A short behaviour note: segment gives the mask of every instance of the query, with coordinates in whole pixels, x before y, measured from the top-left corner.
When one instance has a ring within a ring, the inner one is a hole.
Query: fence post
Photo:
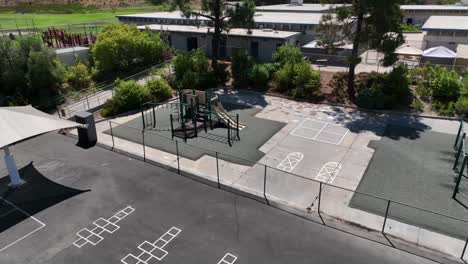
[[[460,124],[457,134],[456,139],[454,144],[454,148],[456,151],[457,147],[458,141],[460,139],[461,131],[462,133],[463,123],[463,117],[460,117]]]
[[[468,245],[468,237],[467,237],[463,250],[461,255],[461,259],[464,260],[465,253]]]
[[[264,168],[264,191],[263,189],[264,198],[267,204],[270,205],[269,201],[266,196],[266,187],[267,179],[266,181],[267,173],[267,166],[265,163]]]
[[[88,109],[89,111],[90,107],[89,100],[88,99],[88,95],[85,95],[86,101],[87,101]]]
[[[459,169],[458,177],[456,179],[456,183],[452,196],[453,199],[455,199],[457,194],[459,190],[459,186],[461,182],[461,180],[463,176],[463,170],[464,172],[466,165],[467,167],[467,161],[468,157],[465,153],[463,160],[462,166],[460,170]]]
[[[321,205],[321,202],[322,188],[323,183],[324,182],[320,181],[319,189],[318,204],[318,212],[320,216]]]
[[[144,108],[141,108],[142,120],[142,124],[143,130],[146,129],[145,121]]]
[[[145,145],[145,139],[144,132],[146,131],[142,130],[142,137],[143,153],[143,160],[146,161]]]
[[[463,133],[461,140],[461,142],[457,152],[456,157],[453,168],[454,172],[455,171],[457,170],[458,164],[461,154],[462,151],[464,147],[464,142],[466,135],[466,133]]]
[[[112,127],[112,123],[113,122],[109,121],[111,135],[112,141],[112,151],[114,148],[115,144],[114,143],[114,139]]]
[[[218,152],[214,153],[216,154],[216,162],[217,178],[218,187],[219,189],[221,188],[220,183],[219,167],[219,165]]]
[[[177,173],[180,174],[180,168],[179,153],[178,142],[176,139],[175,143],[176,141],[176,147],[177,163]]]
[[[391,201],[389,200],[388,199],[387,203],[385,215],[385,217],[382,229],[382,233],[386,233],[384,232],[385,228],[387,219],[390,205]]]

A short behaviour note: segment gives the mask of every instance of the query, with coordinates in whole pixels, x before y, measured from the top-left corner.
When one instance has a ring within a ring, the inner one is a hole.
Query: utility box
[[[85,125],[85,127],[79,127],[78,130],[78,141],[77,145],[84,148],[88,148],[96,145],[97,141],[97,136],[93,113],[87,112],[81,112],[75,115],[75,122],[81,124]]]

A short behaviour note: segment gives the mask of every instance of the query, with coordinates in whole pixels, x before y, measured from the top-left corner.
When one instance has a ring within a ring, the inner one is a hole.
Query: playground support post
[[[196,115],[193,115],[192,121],[193,125],[194,133],[195,133],[195,137],[198,137],[198,132],[196,120]]]
[[[207,119],[206,121],[207,117],[206,119],[206,113],[204,113],[203,116],[203,125],[205,133],[207,132]]]
[[[463,173],[467,165],[468,159],[468,157],[465,153],[463,160],[462,166],[459,171],[458,176],[456,179],[456,183],[452,196],[455,200],[457,194],[459,191],[459,186],[461,182],[462,176],[463,178]]]

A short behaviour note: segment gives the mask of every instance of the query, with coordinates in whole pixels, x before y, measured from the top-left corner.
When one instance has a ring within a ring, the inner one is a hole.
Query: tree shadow
[[[331,110],[321,111],[332,118],[336,122],[342,124],[352,132],[355,133],[371,132],[378,136],[385,136],[395,140],[402,138],[415,139],[419,138],[422,132],[432,129],[431,127],[423,123],[421,117],[412,115],[397,114],[391,113],[380,113],[364,111],[356,109],[351,110],[340,107],[331,107]],[[386,129],[391,125],[393,129]]]
[[[220,96],[221,102],[225,103],[224,102],[232,104],[235,106],[240,107],[235,109],[229,109],[234,110],[240,109],[240,110],[249,108],[258,107],[265,108],[269,104],[265,98],[266,95],[261,93],[249,91],[235,90],[226,89],[222,89],[214,92]]]
[[[32,162],[19,170],[19,173],[26,183],[17,188],[8,188],[9,177],[7,176],[0,179],[0,233],[8,229],[35,214],[66,200],[89,190],[80,190],[67,187],[54,182],[48,179],[35,169]]]

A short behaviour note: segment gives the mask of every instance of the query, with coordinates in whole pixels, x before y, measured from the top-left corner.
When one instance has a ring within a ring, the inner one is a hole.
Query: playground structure
[[[460,118],[460,123],[457,135],[455,140],[454,147],[455,151],[456,149],[455,160],[453,170],[457,173],[455,179],[455,186],[452,197],[455,200],[457,195],[460,191],[460,185],[463,178],[468,178],[463,172],[468,171],[468,154],[465,147],[466,141],[466,133],[464,130],[464,124],[463,117]]]
[[[223,127],[227,129],[227,137],[229,146],[232,146],[233,137],[240,141],[240,131],[247,126],[239,122],[239,114],[233,116],[228,113],[220,100],[219,96],[209,91],[187,90],[179,90],[177,102],[163,103],[148,102],[142,105],[141,111],[142,117],[142,126],[144,130],[167,131],[171,131],[172,138],[177,137],[182,138],[186,143],[187,139],[198,137],[200,131],[206,132],[215,128]],[[169,119],[170,123],[170,127],[166,127],[159,125],[161,120],[158,120],[156,111],[162,108],[170,109]]]
[[[56,29],[53,27],[46,30],[42,32],[42,39],[45,44],[50,47],[57,48],[73,47],[82,46],[89,46],[95,43],[96,39],[96,35],[91,32],[86,32],[86,27],[84,33],[85,34],[77,33],[68,33],[64,31],[66,30],[60,29]]]

